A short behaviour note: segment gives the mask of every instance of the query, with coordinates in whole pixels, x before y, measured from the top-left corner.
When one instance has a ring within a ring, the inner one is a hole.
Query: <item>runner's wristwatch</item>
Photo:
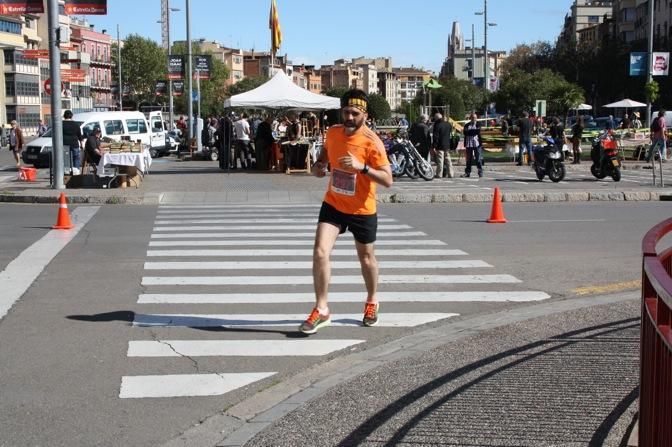
[[[367,174],[369,172],[369,168],[368,165],[364,164],[364,166],[362,170],[360,172],[363,174]]]

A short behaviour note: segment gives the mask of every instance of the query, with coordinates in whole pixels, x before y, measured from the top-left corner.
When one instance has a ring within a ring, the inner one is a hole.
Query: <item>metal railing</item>
[[[642,242],[643,265],[642,270],[642,310],[640,360],[640,380],[639,443],[640,447],[669,445],[672,435],[672,368],[672,248],[667,248],[658,254],[657,248],[658,242],[672,231],[672,218],[664,221],[652,228],[645,236]]]

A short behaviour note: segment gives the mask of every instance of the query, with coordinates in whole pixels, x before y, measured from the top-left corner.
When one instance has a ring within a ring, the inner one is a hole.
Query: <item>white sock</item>
[[[319,308],[318,306],[317,310],[318,309],[319,314],[325,316],[329,315],[329,309],[328,307],[324,308]]]

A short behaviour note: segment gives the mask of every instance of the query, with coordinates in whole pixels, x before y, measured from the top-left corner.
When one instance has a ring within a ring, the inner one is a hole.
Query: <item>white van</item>
[[[672,128],[672,111],[666,111],[665,114],[665,118],[666,126],[668,129]],[[652,117],[658,117],[659,111],[654,111],[656,112],[652,112]]]
[[[171,147],[167,144],[167,133],[164,128],[161,112],[151,112],[149,118],[149,124],[143,113],[136,111],[112,111],[108,112],[90,112],[74,114],[72,120],[79,123],[85,138],[89,136],[95,127],[100,127],[102,136],[117,141],[124,139],[135,141],[139,140],[150,147],[150,153],[153,158],[168,154]],[[27,143],[25,149],[22,153],[22,158],[25,163],[32,164],[38,168],[50,165],[52,145],[51,130],[43,136]]]

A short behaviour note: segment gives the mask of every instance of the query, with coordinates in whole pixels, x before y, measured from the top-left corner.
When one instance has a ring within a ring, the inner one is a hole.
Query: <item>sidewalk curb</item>
[[[528,306],[473,317],[465,320],[449,321],[443,325],[403,337],[367,350],[339,357],[301,372],[256,394],[221,413],[214,415],[165,444],[164,447],[195,446],[241,447],[268,426],[309,401],[323,394],[333,387],[390,362],[415,356],[444,345],[500,327],[550,315],[608,304],[613,304],[639,299],[637,292],[615,294],[559,300],[532,304]]]

